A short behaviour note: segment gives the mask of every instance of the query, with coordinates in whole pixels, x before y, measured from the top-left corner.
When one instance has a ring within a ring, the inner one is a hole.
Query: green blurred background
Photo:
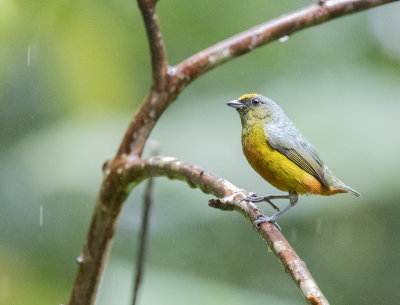
[[[268,185],[250,168],[241,152],[239,117],[224,103],[245,93],[258,92],[276,100],[298,127],[317,148],[328,165],[342,180],[362,193],[361,199],[344,194],[333,197],[301,197],[299,205],[279,221],[285,235],[304,260],[331,304],[399,304],[400,293],[399,258],[400,244],[399,165],[400,95],[400,2],[340,19],[297,33],[286,42],[276,42],[229,62],[203,76],[187,88],[159,121],[150,138],[160,143],[162,154],[174,156],[203,167],[246,189],[262,194],[280,193]],[[140,14],[135,1],[69,1],[1,0],[0,8],[0,304],[25,305],[67,303],[77,267],[75,261],[81,250],[100,183],[102,163],[115,153],[126,127],[145,96],[151,82],[148,47]],[[160,178],[156,182],[155,204],[151,218],[151,233],[146,273],[139,300],[141,304],[304,304],[304,300],[273,254],[269,253],[265,244],[240,214],[210,209],[207,204],[210,196],[189,188],[183,183]],[[211,1],[193,1],[161,0],[157,6],[170,63],[175,64],[201,49],[259,23],[311,3],[307,1]],[[143,184],[133,191],[122,212],[111,257],[97,299],[97,305],[130,303]]]

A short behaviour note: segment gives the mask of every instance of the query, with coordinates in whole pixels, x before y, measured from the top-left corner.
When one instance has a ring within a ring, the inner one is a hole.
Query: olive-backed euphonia
[[[339,193],[351,193],[356,196],[360,196],[360,193],[345,184],[337,178],[333,174],[324,163],[311,143],[307,141],[279,106],[272,100],[264,96],[256,94],[246,94],[237,99],[226,104],[238,110],[242,125],[242,132],[241,136],[243,152],[253,169],[272,185],[278,189],[289,193],[288,195],[253,197],[245,199],[252,202],[266,201],[279,211],[269,217],[263,215],[253,223],[257,226],[264,222],[271,222],[275,223],[277,218],[292,207],[298,202],[298,194],[314,194],[330,196]],[[271,201],[273,199],[289,199],[289,205],[281,210]]]

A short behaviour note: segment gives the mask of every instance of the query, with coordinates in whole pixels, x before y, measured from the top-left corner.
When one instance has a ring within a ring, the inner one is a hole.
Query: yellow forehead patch
[[[258,95],[259,94],[252,93],[250,94],[245,94],[238,98],[238,101],[240,101],[244,99],[250,98]]]

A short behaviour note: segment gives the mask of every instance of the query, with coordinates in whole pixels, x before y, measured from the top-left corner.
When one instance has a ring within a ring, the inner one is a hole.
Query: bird
[[[358,197],[360,193],[342,182],[327,167],[312,144],[305,138],[286,115],[281,107],[271,99],[255,93],[241,95],[237,100],[229,101],[227,105],[236,109],[240,117],[242,126],[241,139],[243,152],[250,165],[262,178],[281,191],[288,192],[288,195],[280,195],[258,196],[253,194],[244,200],[251,202],[259,202],[266,201],[277,211],[271,216],[266,216],[262,214],[252,223],[258,228],[261,223],[268,222],[274,223],[280,229],[276,219],[297,204],[299,195],[321,195],[328,196],[340,193],[350,193]],[[271,201],[275,199],[289,199],[289,204],[281,210]]]

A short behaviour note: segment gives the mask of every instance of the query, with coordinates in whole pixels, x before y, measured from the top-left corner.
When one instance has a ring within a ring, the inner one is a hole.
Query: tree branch
[[[324,2],[320,5],[315,4],[293,12],[260,25],[234,36],[192,56],[175,67],[168,67],[155,9],[156,0],[137,0],[143,16],[149,41],[152,61],[153,83],[149,94],[128,128],[115,157],[104,164],[103,170],[104,174],[99,194],[91,221],[82,255],[78,258],[79,268],[75,281],[70,301],[71,305],[88,305],[93,304],[104,265],[108,257],[117,221],[123,204],[130,191],[140,180],[139,171],[126,170],[135,162],[141,162],[140,158],[144,146],[152,129],[164,111],[177,97],[182,90],[196,78],[213,68],[231,59],[251,51],[255,48],[302,29],[328,21],[332,19],[397,0],[332,0]],[[173,178],[189,179],[188,183],[199,187],[205,191],[219,197],[226,197],[229,192],[233,193],[236,188],[225,181],[220,179],[212,179],[206,174],[203,179],[198,178],[190,180],[188,176],[172,171],[165,171],[164,174]],[[274,226],[267,224],[262,224],[262,232],[270,242],[271,249],[277,253],[278,257],[290,256],[292,250],[284,239],[276,239],[283,244],[275,244]],[[314,281],[303,281],[301,285],[297,278],[302,274],[292,271],[292,276],[308,298],[309,304],[320,304],[316,302],[312,303],[313,297],[320,298],[312,293]],[[300,260],[283,259],[294,264],[284,265],[286,269],[293,269],[296,264],[304,265]],[[243,211],[234,204],[225,203],[218,207],[225,209],[236,209]],[[206,179],[211,179],[215,186],[208,183]],[[164,171],[161,163],[160,172]],[[212,205],[218,205],[215,201]]]
[[[201,75],[221,64],[231,59],[247,53],[257,48],[282,37],[290,35],[297,31],[329,21],[333,19],[388,3],[393,2],[398,0],[332,0],[317,4],[313,4],[271,20],[231,37],[193,55],[176,66],[177,74],[183,82],[188,84]]]
[[[212,207],[224,210],[235,210],[239,212],[247,218],[252,224],[261,214],[260,210],[252,203],[242,200],[250,195],[250,193],[233,185],[228,181],[204,170],[194,165],[168,157],[157,156],[146,159],[139,159],[128,165],[122,179],[141,181],[152,176],[163,176],[173,179],[181,180],[186,182],[192,187],[200,188],[203,192],[215,195],[221,199],[211,199],[208,204]],[[304,263],[278,229],[272,223],[263,223],[257,230],[281,262],[285,270],[292,278],[295,283],[300,289],[309,304],[316,304],[327,305],[329,304]]]
[[[157,0],[137,0],[139,7],[141,11],[148,39],[151,55],[152,64],[152,68],[153,86],[158,89],[164,88],[165,84],[166,73],[168,68],[168,64],[166,56],[163,42],[162,37],[159,26],[158,17],[155,12],[155,8]]]

